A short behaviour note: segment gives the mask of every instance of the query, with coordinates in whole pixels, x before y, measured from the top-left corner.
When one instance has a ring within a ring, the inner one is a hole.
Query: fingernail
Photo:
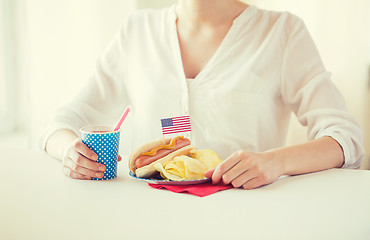
[[[97,161],[98,160],[98,156],[97,155],[93,155],[92,158],[93,160]]]
[[[102,178],[103,176],[104,175],[100,173],[96,173],[96,175],[98,178]]]
[[[100,172],[101,171],[105,171],[105,167],[99,167]]]

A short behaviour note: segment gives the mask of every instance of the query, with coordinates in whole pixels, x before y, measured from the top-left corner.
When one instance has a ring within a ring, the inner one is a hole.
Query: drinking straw
[[[129,106],[127,107],[126,108],[120,119],[115,128],[114,131],[118,131],[116,130],[120,129],[121,126],[123,122],[127,116],[131,109],[131,107]]]

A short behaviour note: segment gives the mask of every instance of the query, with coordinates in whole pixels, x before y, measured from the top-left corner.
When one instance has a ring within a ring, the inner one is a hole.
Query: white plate
[[[210,181],[210,179],[208,178],[204,179],[192,180],[174,181],[170,180],[160,180],[152,179],[140,178],[130,171],[129,174],[131,177],[148,182],[149,183],[155,184],[172,185],[189,185],[202,183]]]

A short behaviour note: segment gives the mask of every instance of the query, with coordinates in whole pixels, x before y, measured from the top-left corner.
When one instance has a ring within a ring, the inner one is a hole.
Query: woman
[[[161,136],[161,129],[157,126],[161,118],[172,116],[190,115],[192,127],[192,141],[199,148],[208,148],[216,150],[224,161],[215,169],[206,173],[206,177],[211,177],[214,184],[221,182],[246,189],[250,189],[271,183],[281,176],[307,173],[333,168],[358,168],[364,156],[361,130],[357,122],[346,110],[343,98],[331,81],[322,63],[316,48],[302,21],[294,15],[284,12],[264,11],[235,0],[179,0],[177,5],[159,10],[141,10],[131,16],[98,62],[96,72],[88,84],[72,102],[59,112],[42,137],[42,147],[51,155],[62,160],[64,174],[77,179],[89,179],[102,176],[105,166],[96,162],[97,156],[82,143],[78,135],[78,129],[84,125],[112,123],[118,118],[123,106],[131,105],[135,110],[135,125],[131,128],[136,144],[145,143]],[[302,125],[307,126],[309,142],[294,146],[284,147],[291,111],[295,114]]]

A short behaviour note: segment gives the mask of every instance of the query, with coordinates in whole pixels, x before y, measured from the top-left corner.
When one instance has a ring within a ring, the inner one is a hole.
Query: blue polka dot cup
[[[80,129],[82,142],[95,152],[98,156],[98,162],[104,164],[106,167],[103,178],[91,178],[94,180],[106,180],[113,179],[117,177],[117,167],[119,147],[120,134],[120,130],[114,131],[114,126],[87,126]]]

